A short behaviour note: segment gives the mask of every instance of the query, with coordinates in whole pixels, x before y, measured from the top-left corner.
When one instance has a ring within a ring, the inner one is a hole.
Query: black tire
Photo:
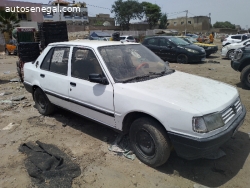
[[[5,53],[6,55],[10,55],[10,52],[6,49],[5,48]]]
[[[241,74],[240,79],[243,86],[244,87],[247,89],[250,89],[250,65],[246,66],[241,72]]]
[[[48,115],[53,113],[55,108],[55,107],[49,100],[45,94],[40,88],[36,88],[34,92],[34,97],[35,105],[38,110],[40,114],[44,115]]]
[[[130,130],[130,140],[132,148],[138,159],[149,166],[154,167],[160,166],[164,164],[168,159],[170,155],[170,151],[171,151],[169,139],[168,139],[166,131],[157,121],[151,118],[147,117],[143,117],[136,120],[132,123]]]
[[[177,63],[187,64],[188,62],[188,57],[184,54],[179,54],[177,57]]]
[[[227,58],[231,60],[233,58],[234,50],[232,49],[233,50],[229,50],[227,54]]]

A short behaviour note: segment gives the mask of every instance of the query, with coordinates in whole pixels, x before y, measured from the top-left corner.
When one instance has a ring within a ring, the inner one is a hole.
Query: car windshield
[[[187,40],[191,43],[196,43],[197,41],[195,38],[191,37],[186,37]]]
[[[136,45],[119,45],[99,47],[98,49],[115,82],[124,82],[131,79],[137,78],[148,77],[145,79],[150,79],[165,75],[170,69],[167,63],[162,60],[151,51],[147,48],[140,44]],[[140,81],[135,79],[134,81]]]
[[[188,42],[184,40],[177,37],[171,37],[169,40],[175,44],[179,46],[184,46],[190,44]]]

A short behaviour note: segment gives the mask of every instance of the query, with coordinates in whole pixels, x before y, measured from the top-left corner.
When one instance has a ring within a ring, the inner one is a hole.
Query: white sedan
[[[188,159],[195,159],[204,157],[212,153],[233,136],[244,121],[246,111],[240,100],[237,90],[232,86],[213,80],[169,69],[168,63],[163,61],[151,51],[139,43],[128,43],[79,40],[51,44],[45,49],[35,62],[26,63],[24,67],[24,86],[33,95],[36,106],[39,112],[44,115],[52,114],[56,106],[69,110],[125,133],[129,133],[132,149],[140,160],[150,166],[155,167],[163,164],[168,160],[172,146],[179,156]]]
[[[250,39],[249,39],[235,43],[230,44],[223,47],[222,49],[221,56],[225,58],[232,59],[234,56],[234,51],[240,48],[250,44]]]

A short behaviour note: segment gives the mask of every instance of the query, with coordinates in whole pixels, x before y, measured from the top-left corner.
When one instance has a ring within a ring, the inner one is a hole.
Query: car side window
[[[53,52],[53,54],[51,58],[50,71],[53,72],[64,75],[67,75],[68,68],[68,64],[69,54],[70,48],[68,47],[56,47]]]
[[[241,36],[231,36],[232,39],[241,39]]]
[[[73,51],[71,63],[71,76],[77,78],[83,79],[85,80],[89,80],[89,74],[100,74],[104,76],[104,75],[98,60],[92,50],[88,49],[80,48],[74,48]]]
[[[148,45],[151,45],[158,46],[158,39],[154,38],[152,38],[148,40]]]
[[[132,40],[134,39],[132,36],[130,36],[128,37],[126,38]]]
[[[160,46],[165,47],[171,46],[170,45],[169,41],[163,38],[159,39],[160,40],[159,43],[160,41]]]
[[[43,70],[45,70],[49,71],[50,64],[52,53],[53,55],[54,48],[51,48],[49,52],[48,52],[43,60],[43,61],[40,68]]]

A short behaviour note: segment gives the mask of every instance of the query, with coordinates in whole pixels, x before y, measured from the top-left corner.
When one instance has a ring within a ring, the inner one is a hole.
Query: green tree
[[[235,29],[235,25],[228,21],[224,21],[226,22],[217,22],[212,26],[215,28],[224,28]]]
[[[117,23],[121,26],[123,30],[129,30],[130,26],[130,21],[133,19],[142,19],[143,17],[143,9],[142,4],[137,1],[133,0],[121,1],[123,0],[118,0],[114,2],[111,9],[111,13],[115,13],[115,19]]]
[[[167,29],[167,16],[165,12],[164,15],[163,13],[160,19],[159,29]]]
[[[7,12],[4,10],[0,10],[0,31],[3,32],[1,33],[6,32],[10,34],[11,37],[12,35],[12,31],[15,27],[19,27],[20,26],[19,24],[20,20],[18,18],[16,13],[11,12]]]
[[[147,21],[149,25],[150,30],[151,29],[158,24],[158,22],[161,16],[161,9],[158,5],[150,3],[151,2],[142,2],[141,5],[143,6],[143,10]]]

